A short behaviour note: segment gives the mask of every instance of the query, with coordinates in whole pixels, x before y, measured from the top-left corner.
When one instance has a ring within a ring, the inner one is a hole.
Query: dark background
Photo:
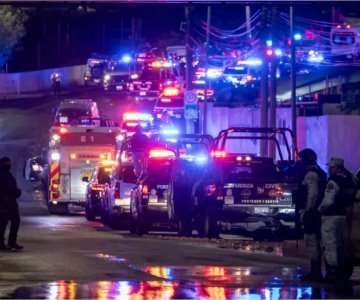
[[[21,43],[21,49],[14,54],[8,65],[8,72],[15,72],[81,64],[85,64],[87,58],[94,52],[102,54],[117,54],[128,53],[146,42],[153,46],[184,44],[184,32],[180,30],[181,22],[185,22],[185,4],[159,4],[155,3],[143,4],[130,4],[122,3],[116,4],[84,3],[24,3],[12,4],[24,9],[29,16],[26,26],[27,33]],[[357,16],[360,9],[356,2],[327,3],[319,2],[306,2],[294,4],[295,16],[298,16],[331,22],[334,9],[345,15]],[[234,29],[245,22],[245,4],[225,3],[225,4],[212,4],[212,25],[222,29]],[[198,42],[206,38],[203,24],[206,20],[207,4],[193,4],[192,15],[192,34]],[[273,4],[257,4],[249,3],[252,13],[263,8],[270,11]],[[283,12],[289,13],[289,2],[274,2],[277,10]],[[281,29],[286,35],[289,29],[282,27]]]

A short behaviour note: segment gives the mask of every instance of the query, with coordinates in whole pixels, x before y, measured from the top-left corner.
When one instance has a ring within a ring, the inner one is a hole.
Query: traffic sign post
[[[184,94],[184,100],[185,106],[184,104],[185,115],[185,119],[197,119],[198,117],[198,104],[197,93],[194,91],[185,91]]]

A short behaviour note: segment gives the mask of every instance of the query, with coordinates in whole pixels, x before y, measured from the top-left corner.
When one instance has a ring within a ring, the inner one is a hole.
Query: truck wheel
[[[52,214],[62,215],[67,214],[69,213],[68,204],[69,203],[63,203],[53,204],[52,202],[48,201],[47,204],[49,213]]]
[[[109,216],[109,220],[108,224],[110,228],[116,230],[116,229],[120,229],[121,228],[120,223],[114,216],[110,214]]]
[[[107,211],[106,211],[103,209],[101,213],[101,221],[103,225],[108,225],[109,220]]]
[[[218,239],[219,238],[220,230],[217,222],[217,218],[215,208],[210,205],[205,208],[204,213],[200,218],[198,228],[198,233],[200,237],[214,238]]]
[[[192,235],[192,231],[191,220],[185,218],[183,219],[178,221],[178,235],[181,236],[185,236],[190,237]]]
[[[91,210],[89,206],[86,203],[85,210],[85,218],[89,221],[95,221],[96,219],[95,213]]]

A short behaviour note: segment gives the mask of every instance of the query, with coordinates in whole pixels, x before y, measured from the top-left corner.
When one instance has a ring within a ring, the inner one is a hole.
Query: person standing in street
[[[62,77],[61,73],[59,73],[58,69],[55,69],[53,73],[51,74],[50,79],[52,82],[52,86],[54,90],[54,94],[56,97],[61,95],[61,83]]]
[[[299,152],[300,163],[298,169],[298,186],[295,199],[296,205],[296,210],[299,218],[301,229],[304,235],[304,241],[310,255],[310,271],[307,275],[300,276],[300,280],[307,281],[319,281],[323,280],[321,268],[322,259],[321,242],[321,237],[320,233],[321,229],[321,219],[319,214],[317,211],[323,196],[327,179],[327,175],[320,167],[317,163],[317,154],[311,149],[304,149]]]
[[[135,133],[131,138],[131,145],[135,174],[137,178],[138,178],[144,170],[144,166],[146,154],[150,141],[150,139],[146,135],[142,133],[142,130],[140,125],[138,125],[135,129]]]
[[[344,168],[344,159],[332,157],[328,165],[330,177],[329,178],[326,187],[324,197],[318,209],[322,219],[321,227],[322,243],[324,250],[324,254],[326,265],[326,273],[325,280],[334,283],[342,278],[339,277],[339,272],[343,269],[344,265],[345,252],[344,251],[345,240],[344,240],[348,222],[347,221],[348,210],[352,207],[354,198],[352,191],[355,192],[353,179],[350,172]]]
[[[7,157],[2,157],[0,160],[0,211],[3,213],[0,213],[0,250],[20,250],[24,247],[18,244],[17,243],[17,236],[19,228],[20,222],[19,207],[16,199],[21,196],[21,191],[18,187],[16,180],[13,176],[10,171],[11,167],[11,160]],[[5,234],[7,226],[9,222],[11,223],[10,230],[8,238],[8,245],[5,245]]]

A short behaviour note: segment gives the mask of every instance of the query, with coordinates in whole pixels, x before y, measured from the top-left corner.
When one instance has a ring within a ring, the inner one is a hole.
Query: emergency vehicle
[[[139,235],[146,233],[150,228],[157,227],[169,226],[167,202],[167,196],[171,172],[176,158],[175,152],[164,147],[160,146],[154,146],[149,150],[145,165],[146,169],[145,171],[136,182],[136,186],[132,189],[130,199],[130,231]],[[132,177],[124,173],[123,178],[124,182],[134,182]]]
[[[330,30],[330,35],[331,55],[334,57],[339,58],[354,59],[358,56],[360,43],[359,38],[359,28],[352,28],[349,24],[343,23],[345,24],[340,24]]]
[[[145,65],[141,73],[137,78],[133,78],[129,84],[130,96],[136,103],[143,100],[154,101],[160,96],[162,90],[167,86],[173,85],[176,81],[176,79],[169,62],[165,60],[155,60]]]
[[[68,212],[68,205],[71,204],[85,206],[85,198],[87,183],[83,178],[91,178],[96,166],[100,161],[107,160],[115,160],[118,149],[117,144],[117,137],[121,129],[117,127],[51,127],[48,157],[48,163],[44,170],[44,174],[46,189],[46,197],[49,213],[64,213]]]
[[[132,112],[127,112],[123,114],[123,116],[121,126],[121,133],[118,137],[119,142],[123,142],[129,137],[133,135],[137,126],[141,126],[142,130],[142,134],[143,133],[149,136],[150,136],[151,133],[153,128],[154,123],[154,119],[152,115],[148,113]]]
[[[235,127],[221,131],[216,139],[211,155],[214,160],[216,178],[211,182],[205,180],[205,188],[201,190],[205,193],[202,197],[206,197],[210,206],[204,212],[209,223],[206,227],[215,231],[217,222],[220,221],[223,230],[243,230],[247,233],[275,233],[281,229],[291,233],[295,228],[295,210],[292,199],[292,192],[296,186],[295,163],[297,159],[297,149],[292,131],[285,128],[245,128]],[[262,143],[274,146],[274,157],[260,153]],[[215,232],[207,232],[211,236]]]

